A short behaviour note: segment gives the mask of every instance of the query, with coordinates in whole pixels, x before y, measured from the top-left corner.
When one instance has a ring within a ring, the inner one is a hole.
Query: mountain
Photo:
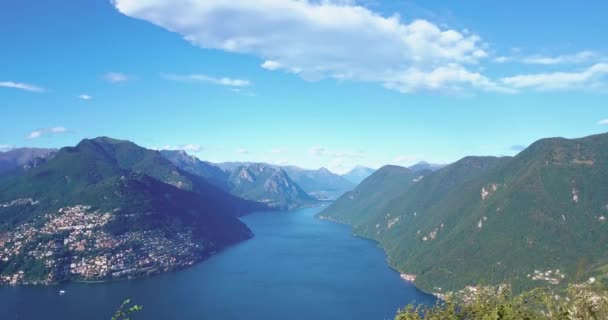
[[[377,183],[378,193],[386,192],[385,204],[349,213],[336,206],[338,202],[320,214],[324,217],[353,224],[355,233],[377,240],[387,251],[390,263],[401,272],[416,275],[416,285],[425,290],[435,292],[461,289],[468,285],[510,283],[516,291],[538,286],[586,281],[590,276],[606,284],[608,277],[608,222],[608,179],[608,133],[577,139],[550,138],[538,141],[514,157],[495,158],[489,157],[468,157],[427,175],[417,183],[391,191],[394,186]],[[377,201],[369,196],[363,203]]]
[[[57,151],[56,149],[26,148],[17,148],[19,149],[14,149],[4,152],[0,152],[0,174],[8,172],[19,168],[26,170],[30,168],[35,167],[53,157]]]
[[[203,177],[208,181],[218,187],[229,192],[234,195],[242,198],[263,203],[273,208],[288,209],[310,204],[315,201],[293,181],[281,167],[262,163],[240,162],[231,162],[218,164],[202,161],[181,151],[160,151],[163,156],[176,166],[190,173]]]
[[[406,168],[392,165],[387,165],[374,172],[371,176],[364,180],[353,190],[346,193],[340,197],[329,207],[320,214],[320,218],[327,218],[349,224],[356,228],[366,224],[372,217],[371,213],[380,213],[390,200],[396,197],[403,189],[407,188],[414,183],[418,176],[410,170]]]
[[[227,172],[231,172],[240,167],[244,166],[248,166],[254,164],[254,162],[224,162],[222,163],[216,163],[212,164]],[[266,165],[274,167],[278,167],[276,166],[264,163]]]
[[[294,166],[284,166],[283,168],[291,178],[309,194],[318,199],[335,199],[346,192],[351,190],[354,188],[355,184],[341,176],[333,173],[324,167],[317,170],[310,170],[304,169]]]
[[[71,279],[93,280],[145,275],[185,267],[210,255],[219,249],[252,236],[251,231],[234,216],[257,209],[257,205],[230,195],[197,177],[175,167],[157,152],[142,148],[130,142],[103,137],[90,140],[85,139],[76,146],[63,148],[49,161],[26,171],[14,171],[0,177],[0,242],[6,250],[0,253],[0,282],[31,283],[48,283]]]
[[[231,193],[245,199],[257,201],[264,203],[275,208],[293,208],[314,203],[315,199],[310,196],[295,182],[290,177],[283,169],[260,163],[255,163],[238,167],[232,171],[228,179],[228,183]]]
[[[423,161],[422,161],[420,162],[409,167],[408,167],[411,171],[416,172],[429,170],[430,171],[436,171],[446,166],[442,164],[434,164]]]
[[[205,178],[210,183],[224,190],[229,190],[229,187],[227,183],[230,173],[209,162],[202,161],[195,157],[187,154],[185,151],[176,151],[162,150],[160,154],[177,167],[188,172]]]
[[[360,166],[356,166],[356,167],[352,169],[347,173],[343,175],[342,176],[349,181],[354,184],[357,185],[360,183],[375,172],[375,170],[367,167]]]

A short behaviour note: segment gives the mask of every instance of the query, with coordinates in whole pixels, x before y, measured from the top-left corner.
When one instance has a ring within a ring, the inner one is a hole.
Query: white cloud
[[[328,156],[336,158],[347,159],[358,159],[365,158],[366,155],[364,151],[358,150],[357,151],[329,150],[328,148],[321,146],[314,146],[309,149],[309,154],[316,156]]]
[[[608,125],[608,119],[602,119],[604,120],[600,120],[598,123],[598,125]]]
[[[505,63],[513,60],[513,58],[512,57],[504,56],[500,56],[493,59],[493,61],[497,63]]]
[[[53,127],[51,128],[44,128],[35,130],[29,133],[25,138],[29,140],[39,138],[43,136],[50,135],[66,133],[69,131],[66,128],[62,127]]]
[[[187,144],[183,145],[179,145],[175,146],[171,145],[166,145],[161,148],[163,150],[179,150],[189,152],[197,153],[203,150],[202,146],[201,146],[197,144]],[[151,148],[154,149],[158,149],[156,148]]]
[[[182,35],[188,41],[200,47],[252,55],[264,61],[262,67],[269,70],[282,70],[298,74],[306,80],[332,79],[379,83],[388,88],[404,92],[412,92],[420,90],[459,90],[468,87],[491,91],[507,91],[475,70],[481,60],[487,57],[486,44],[476,35],[442,27],[425,20],[404,21],[397,15],[386,17],[372,11],[368,8],[356,5],[354,1],[266,0],[257,1],[243,0],[112,0],[115,7],[123,14],[150,22]]]
[[[555,65],[556,64],[572,64],[583,63],[588,61],[594,58],[598,57],[598,54],[592,51],[581,51],[574,54],[565,55],[551,56],[535,55],[522,58],[522,62],[530,64]]]
[[[270,60],[266,60],[261,66],[262,68],[273,71],[276,70],[281,69],[282,67],[282,66],[279,62]]]
[[[245,87],[250,86],[251,83],[247,80],[240,79],[236,79],[224,77],[219,78],[206,75],[202,74],[178,75],[172,74],[163,74],[162,77],[168,80],[176,81],[195,82],[203,82],[217,85],[233,87]]]
[[[78,96],[79,99],[86,100],[91,100],[92,98],[93,97],[87,94],[82,94]]]
[[[15,148],[12,145],[0,144],[0,152],[4,152],[9,151]]]
[[[309,153],[312,155],[317,156],[322,156],[327,154],[327,149],[323,147],[319,146],[314,146],[309,149]]]
[[[275,148],[271,150],[271,153],[275,154],[279,154],[283,153],[283,150],[279,148]]]
[[[131,80],[131,77],[126,74],[118,72],[109,72],[104,75],[104,79],[109,82],[112,83],[122,83]]]
[[[1,81],[0,83],[0,87],[12,88],[27,91],[40,93],[46,91],[44,88],[35,85],[24,83],[9,81]]]
[[[241,154],[249,154],[249,150],[248,150],[244,148],[240,148],[236,150],[236,153]]]
[[[602,81],[608,74],[608,63],[598,63],[584,70],[576,72],[561,72],[543,73],[519,75],[510,77],[502,78],[501,81],[504,84],[517,89],[529,88],[541,91],[566,90],[577,89],[596,89],[602,87]]]

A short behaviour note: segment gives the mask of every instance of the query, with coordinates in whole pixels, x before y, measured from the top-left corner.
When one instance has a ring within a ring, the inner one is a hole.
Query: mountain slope
[[[407,168],[414,172],[425,171],[436,171],[446,166],[442,164],[434,164],[423,161],[420,162],[415,164]]]
[[[19,148],[0,153],[0,174],[8,172],[19,168],[27,170],[28,169],[36,166],[44,162],[53,157],[57,150],[55,149],[27,148]]]
[[[556,138],[540,140],[513,158],[466,158],[427,176],[420,183],[413,185],[380,209],[367,212],[367,220],[355,228],[355,232],[378,240],[387,251],[391,264],[403,272],[417,274],[416,284],[428,291],[452,290],[479,283],[494,284],[508,282],[517,290],[554,283],[563,283],[585,280],[592,275],[605,280],[605,268],[608,264],[608,226],[606,222],[608,205],[608,134],[571,140]],[[390,230],[376,230],[375,226],[399,217]],[[382,213],[391,213],[391,217],[382,218]],[[332,216],[329,208],[323,215]]]
[[[198,158],[189,155],[183,151],[177,151],[161,150],[161,155],[167,159],[178,168],[188,172],[205,178],[210,183],[224,190],[229,190],[227,183],[229,176],[229,172],[226,171],[209,162],[199,160]]]
[[[388,165],[379,169],[366,179],[361,182],[355,189],[346,193],[339,198],[321,213],[319,215],[320,217],[338,221],[349,224],[356,228],[371,223],[375,213],[383,214],[382,210],[389,202],[414,183],[418,175],[403,167]]]
[[[352,190],[356,185],[341,176],[331,172],[325,168],[321,168],[317,170],[308,170],[293,166],[282,167],[293,180],[305,191],[318,199],[335,199],[346,192]]]
[[[343,175],[342,176],[354,184],[357,185],[363,181],[363,180],[372,175],[375,171],[376,170],[366,167],[361,166],[357,166],[351,170],[347,173]]]
[[[228,179],[228,183],[231,193],[245,199],[263,202],[274,208],[293,208],[314,203],[315,199],[310,196],[296,183],[291,178],[284,170],[263,164],[259,163],[236,168],[230,175]]]
[[[0,241],[5,248],[14,248],[4,253],[0,262],[0,276],[11,275],[18,270],[26,271],[20,282],[36,281],[46,283],[76,278],[95,279],[141,275],[184,267],[204,258],[222,247],[252,237],[250,230],[234,216],[242,213],[244,201],[200,181],[192,180],[181,172],[166,166],[165,160],[154,155],[152,151],[141,148],[129,142],[103,138],[83,141],[75,147],[62,148],[55,157],[44,164],[26,171],[14,171],[0,178]],[[177,187],[188,183],[196,190],[206,190],[202,194]],[[165,179],[171,183],[164,183],[146,172]],[[90,258],[93,265],[82,266]],[[108,264],[95,264],[100,258]],[[130,258],[123,262],[125,255]]]
[[[161,151],[161,154],[176,166],[188,172],[204,178],[214,185],[229,192],[233,195],[249,200],[263,203],[273,208],[287,209],[310,204],[315,201],[290,178],[281,167],[262,163],[235,162],[220,164],[214,164],[200,160],[181,151]]]
[[[346,218],[330,207],[321,215],[354,224],[356,233],[378,240],[387,251],[391,264],[403,272],[417,274],[416,285],[430,291],[438,291],[439,286],[444,289],[459,289],[470,284],[511,282],[517,290],[548,283],[561,283],[584,279],[591,275],[603,276],[602,272],[607,264],[608,227],[605,222],[608,215],[608,189],[604,182],[608,177],[608,135],[599,135],[580,139],[570,140],[558,138],[540,140],[513,158],[466,158],[428,175],[419,183],[403,189],[400,195],[378,208],[355,210]],[[391,230],[382,230],[375,227],[387,225],[388,221],[394,221]]]

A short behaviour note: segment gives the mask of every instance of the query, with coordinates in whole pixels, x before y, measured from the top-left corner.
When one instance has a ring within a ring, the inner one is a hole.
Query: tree
[[[544,319],[567,320],[595,320],[608,319],[608,290],[598,290],[579,285],[571,285],[565,292],[557,293],[549,289],[537,289],[515,296],[511,294],[510,290],[490,290],[482,288],[477,291],[478,293],[472,300],[464,301],[453,295],[431,307],[419,305],[409,305],[399,311],[394,320],[539,320]]]
[[[119,308],[115,313],[111,320],[131,320],[132,318],[132,314],[141,311],[143,308],[143,306],[132,304],[130,299],[128,299],[124,301],[123,302]]]

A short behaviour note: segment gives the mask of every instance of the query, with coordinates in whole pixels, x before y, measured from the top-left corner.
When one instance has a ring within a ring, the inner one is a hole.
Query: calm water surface
[[[132,298],[136,303],[144,305],[144,311],[138,313],[135,319],[293,319],[392,319],[397,308],[413,301],[421,303],[433,303],[435,299],[401,280],[399,274],[387,267],[385,253],[372,242],[351,236],[350,227],[317,219],[313,216],[322,208],[309,208],[288,212],[267,212],[250,215],[242,219],[256,235],[253,239],[236,245],[193,267],[183,271],[142,279],[96,284],[71,283],[52,287],[0,287],[0,320],[18,319],[109,320],[114,309],[126,298]],[[67,290],[66,294],[59,297],[58,290]]]

